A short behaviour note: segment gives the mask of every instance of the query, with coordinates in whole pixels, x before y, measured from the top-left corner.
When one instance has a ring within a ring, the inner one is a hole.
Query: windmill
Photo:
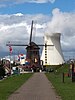
[[[26,48],[27,51],[26,56],[26,60],[29,61],[31,68],[33,68],[35,71],[37,68],[41,68],[40,63],[40,58],[39,49],[40,49],[38,45],[34,42],[32,40],[32,36],[33,26],[33,22],[32,20],[31,31],[29,44]]]
[[[27,49],[26,56],[26,62],[28,62],[29,67],[33,68],[35,71],[37,68],[41,68],[40,63],[40,58],[39,49],[40,49],[38,45],[32,41],[32,37],[33,25],[33,21],[32,19],[31,30],[29,42],[29,44],[16,44],[8,42],[8,43],[5,45],[10,47],[13,46],[26,46],[26,51]]]

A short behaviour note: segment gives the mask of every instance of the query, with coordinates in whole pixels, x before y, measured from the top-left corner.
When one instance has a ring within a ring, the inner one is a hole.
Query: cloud
[[[48,16],[45,16],[41,14],[35,15],[26,15],[19,13],[15,14],[9,15],[0,15],[0,51],[8,51],[8,47],[7,49],[6,44],[9,40],[10,41],[14,43],[19,43],[28,44],[29,42],[31,27],[31,22],[34,18],[35,19],[34,22],[33,35],[34,37],[39,36],[39,37],[44,34],[43,28],[45,28],[45,23],[47,18],[48,20]]]
[[[28,0],[30,1],[24,0],[27,2],[38,3],[48,3],[46,2],[54,3],[56,1],[54,0]]]
[[[11,0],[13,1],[7,0],[0,0],[0,8],[9,6],[22,3],[49,3],[47,2],[53,3],[56,1],[54,0]]]
[[[55,8],[52,12],[52,16],[40,14],[32,15],[22,14],[20,13],[8,15],[0,15],[0,50],[2,51],[6,51],[9,49],[6,46],[6,42],[11,40],[11,41],[15,42],[14,41],[22,43],[22,42],[25,43],[29,43],[29,39],[31,27],[31,21],[34,20],[33,37],[34,41],[35,40],[39,45],[41,40],[41,43],[43,43],[43,39],[40,38],[43,38],[45,32],[46,33],[51,34],[60,32],[61,34],[61,44],[63,51],[67,53],[67,51],[69,55],[69,52],[74,52],[75,50],[75,45],[74,47],[75,39],[75,12],[63,12],[59,10],[61,9]],[[73,55],[75,54],[71,53],[70,54],[74,54]]]
[[[75,56],[75,45],[74,47],[75,43],[74,45],[75,41],[75,12],[63,12],[59,10],[61,9],[56,8],[54,10],[53,8],[51,19],[49,22],[47,22],[46,32],[49,34],[56,33],[61,33],[61,44],[64,55],[66,55],[67,58],[70,59],[68,58],[73,58],[74,57],[75,59],[74,54]]]
[[[75,13],[70,13],[59,11],[61,10],[57,8],[53,10],[52,13],[52,17],[51,22],[50,20],[47,24],[47,27],[46,32],[50,34],[51,33],[61,33],[61,38],[63,50],[67,50],[67,51],[71,50],[75,50],[74,44],[75,38],[74,40],[75,36],[75,27],[74,29],[75,25]]]
[[[54,3],[56,1],[54,0],[12,0],[14,2],[19,3],[23,3],[27,2],[32,3],[45,3],[49,2]],[[8,1],[9,3],[10,0],[1,0],[4,1]]]

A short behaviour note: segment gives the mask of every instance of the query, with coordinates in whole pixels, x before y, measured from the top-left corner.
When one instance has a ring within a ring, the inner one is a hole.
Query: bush
[[[5,75],[5,70],[1,65],[0,67],[0,78],[4,77]]]

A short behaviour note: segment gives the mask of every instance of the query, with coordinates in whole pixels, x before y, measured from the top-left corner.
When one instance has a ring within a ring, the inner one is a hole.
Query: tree
[[[3,61],[1,61],[0,66],[0,78],[3,78],[5,75],[5,70],[3,66]]]

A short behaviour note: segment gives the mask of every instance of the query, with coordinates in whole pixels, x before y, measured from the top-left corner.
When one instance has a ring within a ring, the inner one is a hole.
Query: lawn
[[[15,75],[11,76],[1,81],[0,82],[0,100],[7,100],[8,96],[11,94],[20,87],[23,83],[27,81],[30,76],[31,78],[32,74],[30,73],[25,73],[27,74]]]
[[[65,67],[62,67],[58,69],[57,68],[57,72],[47,73],[46,74],[46,75],[53,85],[56,90],[56,91],[59,96],[61,96],[62,100],[75,100],[75,82],[72,82],[71,77],[66,76],[65,75],[64,82],[63,84],[62,72],[67,73],[68,71],[68,66],[63,66]]]

